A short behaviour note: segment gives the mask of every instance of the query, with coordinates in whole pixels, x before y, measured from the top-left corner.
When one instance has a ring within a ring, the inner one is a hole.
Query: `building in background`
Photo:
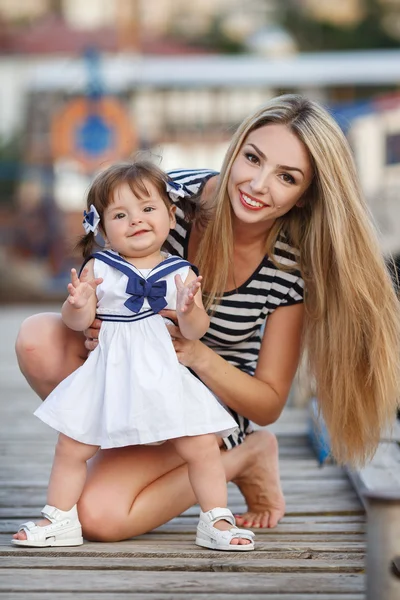
[[[230,138],[238,123],[251,111],[272,96],[286,92],[302,93],[331,107],[344,101],[359,104],[360,100],[383,91],[397,92],[400,81],[400,50],[339,53],[297,53],[292,38],[273,24],[278,3],[274,1],[250,0],[245,3],[232,0],[205,1],[197,5],[179,0],[84,0],[34,0],[18,3],[0,0],[0,14],[7,26],[0,38],[3,53],[0,62],[0,140],[23,139],[20,178],[13,204],[17,214],[16,257],[34,257],[57,291],[71,264],[69,248],[80,233],[80,217],[88,184],[95,172],[111,161],[128,157],[138,150],[148,150],[164,169],[200,167],[219,169]],[[373,171],[378,179],[390,172],[370,168],[362,131],[369,131],[371,125],[360,122],[349,131],[369,201],[375,210],[383,188],[370,184]],[[251,53],[221,55],[192,43],[212,27],[216,19],[230,37],[254,49]],[[304,10],[323,20],[328,13],[334,21],[350,23],[358,18],[362,1],[335,2],[332,11],[328,11],[329,0],[303,0]],[[10,221],[4,220],[0,204],[0,232],[10,240]],[[385,244],[387,251],[400,252],[400,245]],[[395,204],[397,180],[390,193]],[[393,163],[389,169],[392,177],[397,168]]]

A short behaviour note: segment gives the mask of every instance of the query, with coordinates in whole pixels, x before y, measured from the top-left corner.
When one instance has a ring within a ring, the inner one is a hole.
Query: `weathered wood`
[[[309,558],[258,558],[253,553],[245,558],[237,553],[218,553],[210,551],[207,558],[202,557],[188,558],[179,555],[179,560],[172,560],[168,558],[153,557],[149,558],[138,557],[120,558],[98,556],[94,557],[57,557],[37,556],[21,557],[16,553],[11,557],[1,557],[0,570],[0,578],[4,569],[51,569],[57,572],[67,569],[77,571],[82,570],[149,571],[228,572],[268,573],[284,573],[289,571],[293,573],[310,572],[329,573],[333,572],[348,573],[362,573],[364,566],[363,559],[351,557],[342,558],[320,558],[316,560]]]
[[[10,343],[0,345],[0,386],[3,394],[0,409],[0,600],[37,600],[47,598],[54,600],[91,599],[175,600],[179,598],[206,598],[210,600],[227,600],[236,597],[245,600],[263,598],[293,600],[364,600],[365,515],[360,501],[342,469],[336,465],[319,466],[307,439],[307,413],[299,409],[285,410],[273,429],[279,437],[281,478],[288,511],[279,526],[272,530],[257,530],[256,551],[246,554],[212,552],[195,546],[194,540],[199,508],[193,506],[179,517],[150,533],[118,543],[86,543],[81,547],[40,549],[15,547],[10,544],[11,536],[21,522],[37,518],[44,503],[56,437],[55,433],[31,414],[40,403],[19,372],[12,348],[18,325],[29,311],[19,308],[0,313],[0,328],[4,339]],[[228,487],[229,503],[234,512],[240,513],[245,510],[244,498],[236,487],[231,483]]]
[[[109,592],[120,593],[133,588],[137,592],[149,592],[162,589],[166,592],[173,592],[179,594],[195,594],[206,591],[214,593],[237,594],[244,593],[248,594],[273,592],[286,594],[295,592],[308,593],[343,593],[362,592],[364,588],[364,575],[358,574],[329,573],[323,574],[296,573],[268,574],[252,573],[250,577],[245,573],[203,572],[199,574],[192,572],[178,572],[102,571],[100,576],[98,571],[59,570],[53,586],[59,592]],[[48,590],[54,573],[52,569],[37,569],[33,577],[31,569],[9,569],[1,573],[0,591],[16,592]]]
[[[352,470],[348,470],[348,474],[361,500],[367,509],[367,503],[365,499],[365,493],[372,491],[390,490],[397,491],[400,495],[400,448],[398,444],[394,442],[390,443],[385,442],[381,442],[375,455],[368,465],[361,469]]]
[[[151,593],[122,592],[104,593],[100,591],[95,596],[103,600],[177,600],[179,592],[167,593]],[[58,600],[87,600],[94,600],[93,593],[84,593],[80,592],[78,598],[75,592],[57,592],[44,590],[39,593],[26,591],[23,596],[24,600],[41,600],[45,599]],[[351,593],[344,596],[341,594],[326,594],[312,593],[312,600],[354,600],[364,600],[365,597],[363,593]],[[265,600],[266,596],[264,592],[249,594],[245,593],[238,595],[219,593],[212,594],[212,600],[232,600],[232,598],[238,597],[242,600]],[[282,594],[268,593],[268,600],[301,600],[311,600],[309,594],[296,593],[288,593]],[[21,593],[6,592],[5,594],[0,592],[0,598],[7,600],[21,600]],[[205,593],[195,593],[196,600],[210,600],[210,592]],[[181,598],[186,598],[182,594]]]

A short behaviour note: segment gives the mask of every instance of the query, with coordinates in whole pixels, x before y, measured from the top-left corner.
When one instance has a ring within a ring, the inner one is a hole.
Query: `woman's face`
[[[234,215],[240,222],[250,224],[265,224],[265,230],[269,229],[276,218],[285,214],[297,204],[301,205],[300,200],[312,181],[313,171],[308,151],[302,142],[286,126],[277,124],[269,124],[251,132],[246,139],[233,163],[228,182],[228,192]]]

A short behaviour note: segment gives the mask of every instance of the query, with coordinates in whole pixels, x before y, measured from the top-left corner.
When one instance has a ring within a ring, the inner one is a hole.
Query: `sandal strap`
[[[49,505],[45,505],[41,512],[42,516],[46,518],[52,522],[60,520],[63,518],[62,512],[58,509],[55,507]]]
[[[231,511],[227,508],[216,507],[204,513],[204,512],[200,511],[200,518],[207,523],[213,524],[218,521],[222,520],[226,520],[234,526],[235,526],[235,519]]]

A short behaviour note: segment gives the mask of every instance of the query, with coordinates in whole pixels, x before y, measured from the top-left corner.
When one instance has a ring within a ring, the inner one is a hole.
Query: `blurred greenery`
[[[6,140],[0,138],[0,204],[4,206],[12,204],[20,173],[22,154],[21,135],[16,135],[11,138]]]
[[[278,5],[277,17],[280,23],[295,39],[300,51],[321,51],[396,48],[400,47],[400,38],[390,34],[385,27],[387,20],[395,17],[400,18],[400,6],[392,3],[389,7],[377,0],[363,0],[364,16],[355,24],[344,26],[337,25],[332,22],[315,20],[308,14],[297,0],[287,0]]]

